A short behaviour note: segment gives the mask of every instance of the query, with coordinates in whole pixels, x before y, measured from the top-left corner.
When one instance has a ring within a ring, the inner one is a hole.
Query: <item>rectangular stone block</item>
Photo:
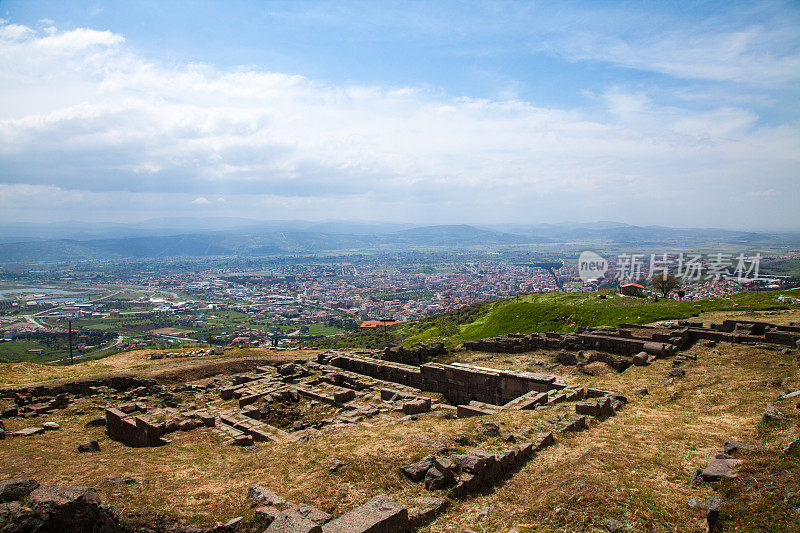
[[[369,501],[323,526],[323,533],[397,533],[409,531],[408,512],[406,508],[395,502],[385,495],[379,495]]]

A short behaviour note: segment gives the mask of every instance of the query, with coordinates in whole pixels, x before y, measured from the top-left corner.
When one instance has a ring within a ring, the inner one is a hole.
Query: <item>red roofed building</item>
[[[638,297],[645,297],[644,288],[642,285],[635,283],[629,283],[620,286],[619,292],[624,295]]]

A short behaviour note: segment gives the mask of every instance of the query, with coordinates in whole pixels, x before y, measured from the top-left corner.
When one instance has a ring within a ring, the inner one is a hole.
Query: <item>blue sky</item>
[[[630,223],[747,228],[800,228],[800,97],[800,7],[794,2],[149,2],[25,1],[0,1],[0,216],[5,220],[135,220],[172,214],[311,219],[363,219],[444,223],[539,222],[616,220]]]

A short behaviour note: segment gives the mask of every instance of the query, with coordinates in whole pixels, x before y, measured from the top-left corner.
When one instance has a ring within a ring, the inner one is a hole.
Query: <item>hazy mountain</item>
[[[637,226],[611,222],[589,223],[537,224],[530,225],[516,224],[489,225],[489,228],[516,234],[541,236],[556,242],[583,242],[592,241],[610,244],[661,244],[684,240],[710,243],[717,242],[729,244],[748,244],[778,237],[777,235],[760,233],[709,228],[673,228],[658,226]]]
[[[478,246],[509,246],[543,243],[591,243],[598,246],[679,245],[800,245],[800,233],[769,234],[719,229],[647,227],[627,225],[614,222],[547,224],[504,224],[478,228],[467,225],[415,226],[411,224],[353,221],[310,222],[306,221],[263,221],[235,218],[163,218],[128,224],[0,224],[0,262],[54,261],[68,259],[100,259],[146,257],[236,255],[275,255],[297,253],[385,250],[432,247],[453,249]],[[61,235],[54,239],[47,235]]]
[[[311,253],[331,251],[349,251],[383,249],[401,249],[413,247],[449,247],[454,248],[471,246],[521,244],[544,242],[540,237],[515,235],[463,226],[435,226],[409,229],[397,232],[367,235],[326,233],[305,231],[277,231],[254,233],[229,232],[216,231],[212,233],[85,240],[81,241],[64,239],[45,241],[0,244],[0,261],[9,262],[53,261],[71,259],[98,259],[187,256],[244,255],[268,255],[290,253]]]
[[[445,246],[450,246],[468,244],[484,244],[488,245],[521,244],[551,242],[548,239],[530,235],[518,235],[476,228],[468,225],[441,225],[413,228],[392,234],[398,243]]]
[[[344,220],[317,222],[298,220],[273,220],[267,221],[243,218],[227,217],[209,217],[201,218],[179,217],[165,217],[130,223],[90,223],[75,221],[52,223],[26,223],[0,222],[0,242],[22,242],[65,239],[74,240],[89,240],[147,236],[170,236],[192,234],[223,232],[250,233],[275,232],[302,232],[361,235],[374,235],[394,232],[418,226],[410,223],[392,223],[369,221],[350,221]]]

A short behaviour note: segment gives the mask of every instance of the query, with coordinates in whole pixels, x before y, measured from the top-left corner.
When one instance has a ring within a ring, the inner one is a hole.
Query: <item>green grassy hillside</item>
[[[474,304],[458,310],[401,324],[316,340],[312,343],[319,348],[379,348],[400,343],[407,345],[417,342],[442,341],[451,346],[470,340],[516,333],[528,333],[554,331],[571,332],[582,326],[615,326],[621,322],[644,324],[662,320],[676,320],[694,317],[704,312],[725,311],[758,311],[800,308],[799,304],[789,304],[777,300],[780,295],[800,297],[800,290],[747,292],[732,296],[682,302],[670,299],[653,300],[623,297],[612,290],[597,292],[549,293],[530,294],[498,301]]]
[[[527,333],[553,331],[571,332],[582,326],[615,326],[621,322],[644,324],[656,321],[690,318],[704,312],[719,311],[787,309],[800,306],[785,304],[777,299],[781,293],[793,294],[799,291],[747,292],[724,298],[715,298],[691,302],[666,299],[652,300],[621,297],[612,290],[599,293],[562,293],[532,294],[493,303],[483,315],[468,323],[455,325],[433,325],[404,339],[404,344],[429,340],[444,340],[449,344],[458,344],[464,341],[513,333]],[[402,327],[397,333],[404,334]]]

